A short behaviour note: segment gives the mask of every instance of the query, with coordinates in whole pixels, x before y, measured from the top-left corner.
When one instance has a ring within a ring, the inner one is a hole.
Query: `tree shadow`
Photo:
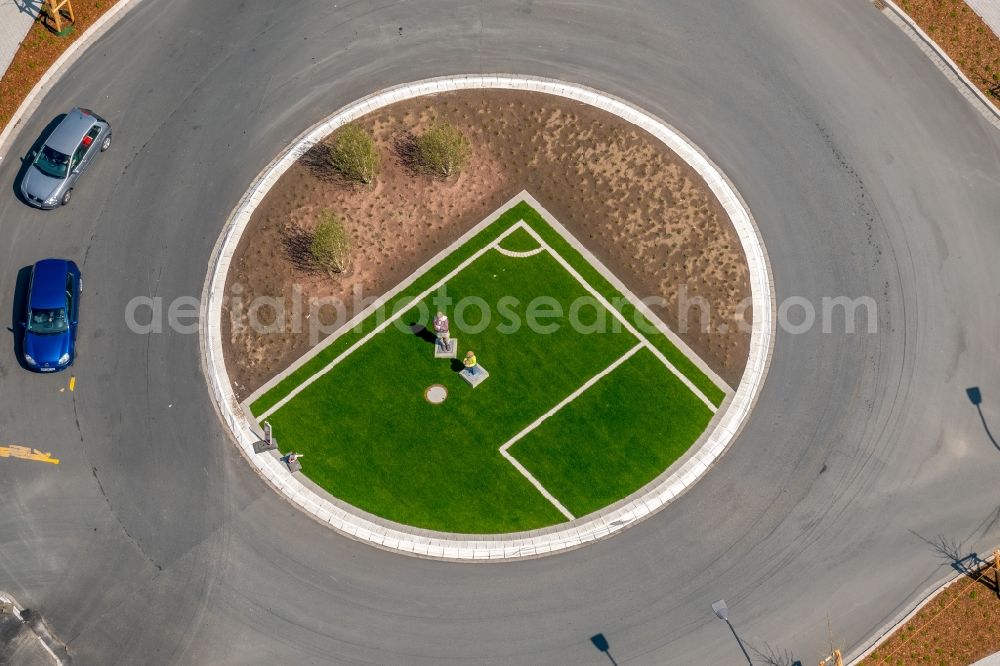
[[[801,661],[795,659],[792,653],[787,650],[775,647],[765,641],[760,648],[748,643],[750,650],[761,663],[767,666],[801,666]]]
[[[987,436],[993,445],[1000,451],[1000,444],[993,435],[986,421],[981,407],[982,401],[982,395],[979,387],[970,387],[965,390],[969,399],[976,408],[980,418],[983,427]]]
[[[314,273],[320,271],[314,260],[311,247],[314,235],[310,232],[296,225],[284,227],[280,233],[281,241],[287,258],[297,270],[307,273]]]
[[[41,150],[48,138],[59,124],[66,116],[66,114],[59,114],[49,122],[36,139],[25,155],[21,158],[21,165],[12,183],[13,192],[17,200],[26,205],[32,205],[25,200],[21,190],[21,184],[28,170],[32,167],[33,155],[37,152]]]
[[[344,183],[346,181],[340,172],[334,168],[330,161],[329,152],[330,148],[325,142],[319,142],[311,148],[300,158],[300,162],[308,169],[311,174],[322,182],[331,183]]]
[[[418,149],[416,136],[411,132],[407,132],[394,136],[392,143],[393,153],[400,165],[404,167],[411,175],[423,175],[424,171],[420,166]]]
[[[996,576],[990,573],[996,571],[993,564],[983,559],[975,552],[966,552],[964,548],[964,542],[941,535],[938,535],[932,539],[927,538],[912,530],[908,530],[914,535],[933,550],[942,561],[961,575],[980,583],[1000,597],[1000,590]]]

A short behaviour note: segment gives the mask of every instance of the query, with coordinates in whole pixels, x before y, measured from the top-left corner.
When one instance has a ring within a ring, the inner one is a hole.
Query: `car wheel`
[[[61,205],[66,205],[70,202],[72,194],[72,190],[67,190],[62,197],[61,201]]]
[[[111,134],[109,134],[102,143],[100,148],[101,152],[105,152],[110,148],[112,140]]]

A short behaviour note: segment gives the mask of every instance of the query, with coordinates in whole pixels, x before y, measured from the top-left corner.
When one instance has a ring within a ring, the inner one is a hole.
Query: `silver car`
[[[41,149],[30,154],[31,163],[21,182],[21,192],[26,202],[41,209],[52,209],[69,202],[75,185],[80,176],[92,163],[97,153],[106,151],[111,145],[112,131],[109,123],[88,109],[73,108],[47,138]]]

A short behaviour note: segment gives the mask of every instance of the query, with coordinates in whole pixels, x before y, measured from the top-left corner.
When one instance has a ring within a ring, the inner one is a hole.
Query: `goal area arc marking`
[[[255,419],[259,423],[268,418],[296,396],[401,317],[414,306],[464,270],[489,251],[496,250],[505,256],[524,257],[546,252],[617,320],[696,396],[715,414],[718,409],[692,381],[681,372],[615,307],[598,291],[557,251],[548,244],[525,220],[521,219],[511,225],[490,242],[477,250],[444,276],[407,302],[404,307],[398,307],[393,314],[342,352],[329,363],[298,385]],[[500,247],[502,241],[519,229],[526,231],[541,247],[525,252],[514,252]],[[378,306],[386,305],[387,299],[380,299],[362,313],[346,324],[318,347],[326,347],[351,328],[353,322],[359,323],[373,314]],[[632,293],[627,291],[622,295],[655,326],[659,321]],[[246,399],[244,404],[248,405],[264,393],[258,392]],[[425,270],[411,277],[416,279],[433,267],[428,265]],[[731,389],[723,383],[719,388],[728,393]],[[557,227],[553,228],[561,236],[565,236]],[[719,385],[713,376],[709,380]],[[690,354],[681,351],[690,359]],[[313,350],[307,356],[315,355]]]

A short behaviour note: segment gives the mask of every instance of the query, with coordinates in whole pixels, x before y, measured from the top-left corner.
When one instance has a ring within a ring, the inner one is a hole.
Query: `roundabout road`
[[[1000,431],[997,187],[1000,137],[900,32],[868,3],[632,2],[626,7],[591,3],[302,3],[278,9],[271,3],[144,0],[76,62],[29,119],[0,168],[1,307],[8,318],[18,269],[51,254],[76,259],[86,277],[76,391],[64,390],[68,376],[28,376],[8,350],[0,355],[0,440],[54,451],[60,466],[9,460],[0,463],[0,587],[43,614],[79,663],[462,663],[607,664],[588,639],[602,631],[618,663],[729,664],[742,656],[709,605],[724,596],[743,639],[792,651],[805,664],[822,656],[829,625],[838,643],[852,649],[950,571],[931,543],[939,537],[980,553],[1000,541],[995,485],[1000,459],[964,389],[981,386],[985,419]],[[294,136],[335,109],[381,87],[441,74],[499,71],[534,74],[584,83],[632,101],[686,133],[729,175],[752,209],[770,254],[778,298],[872,295],[880,306],[876,335],[778,333],[770,375],[746,430],[714,470],[668,510],[607,541],[563,555],[507,565],[460,565],[404,558],[341,537],[299,513],[262,483],[236,451],[211,407],[200,364],[198,335],[134,335],[124,325],[125,304],[134,296],[199,296],[212,247],[223,222],[248,183]],[[114,124],[116,144],[90,171],[69,207],[47,214],[28,209],[12,195],[18,161],[51,118],[75,104],[94,107]]]

